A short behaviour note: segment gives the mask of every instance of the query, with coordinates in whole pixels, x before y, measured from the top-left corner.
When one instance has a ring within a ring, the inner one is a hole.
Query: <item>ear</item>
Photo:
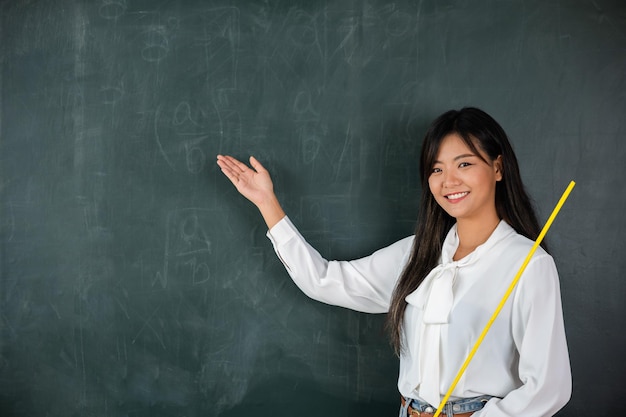
[[[496,177],[496,181],[501,181],[503,177],[503,170],[502,155],[499,155],[494,161],[494,166]]]

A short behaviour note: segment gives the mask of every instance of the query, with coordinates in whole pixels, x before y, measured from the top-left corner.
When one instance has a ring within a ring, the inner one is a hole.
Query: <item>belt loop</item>
[[[451,402],[447,402],[442,409],[441,414],[440,412],[440,417],[453,417],[454,413]],[[439,404],[437,404],[437,405],[433,407],[433,414],[435,413],[439,406]]]

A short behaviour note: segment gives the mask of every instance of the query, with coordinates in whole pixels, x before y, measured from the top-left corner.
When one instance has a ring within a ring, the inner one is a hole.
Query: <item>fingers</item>
[[[242,166],[246,169],[248,168],[246,167],[234,158],[227,156],[217,155],[217,163],[221,170],[228,179],[235,185],[239,182],[240,176],[243,175],[244,171],[241,166]]]
[[[254,156],[250,156],[250,163],[253,169],[258,172],[266,171],[266,170],[263,166]]]
[[[222,170],[226,169],[230,170],[233,174],[242,174],[251,169],[248,166],[236,159],[230,156],[217,155],[217,162]],[[263,166],[254,156],[250,156],[249,160],[250,164],[254,171],[259,172],[267,170]]]
[[[218,165],[222,168],[226,168],[236,173],[241,173],[249,169],[247,166],[236,159],[230,156],[226,156],[218,155],[218,159],[217,161]]]

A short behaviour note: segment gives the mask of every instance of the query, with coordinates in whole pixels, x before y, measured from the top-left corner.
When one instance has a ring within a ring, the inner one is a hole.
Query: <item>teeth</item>
[[[450,194],[452,195],[447,195],[446,198],[451,199],[458,199],[463,197],[469,193],[467,192],[460,192],[462,193]]]

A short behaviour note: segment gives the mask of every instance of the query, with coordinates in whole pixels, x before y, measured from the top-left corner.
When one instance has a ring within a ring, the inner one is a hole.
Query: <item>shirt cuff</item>
[[[283,244],[287,242],[296,235],[296,228],[287,216],[285,216],[265,234],[270,240],[274,246],[278,246]]]

